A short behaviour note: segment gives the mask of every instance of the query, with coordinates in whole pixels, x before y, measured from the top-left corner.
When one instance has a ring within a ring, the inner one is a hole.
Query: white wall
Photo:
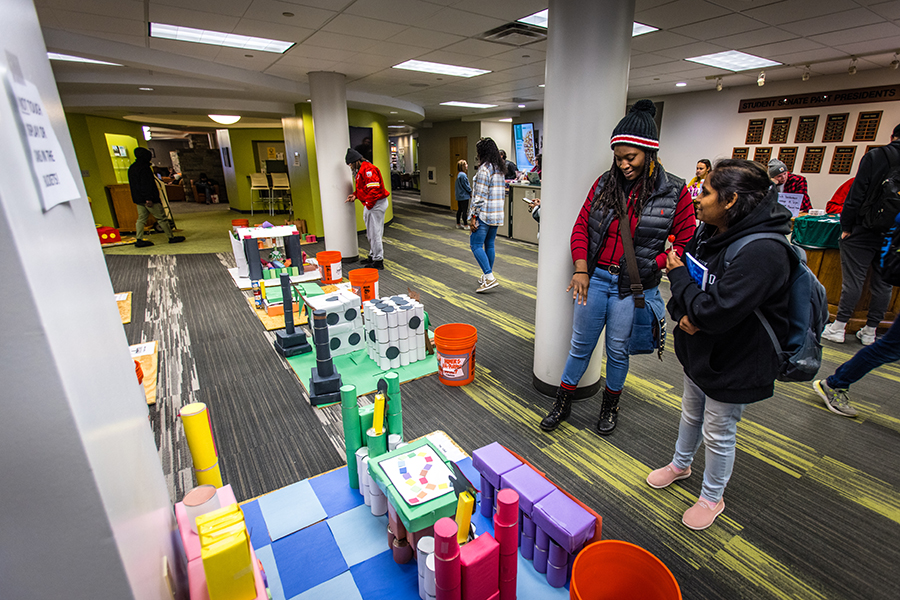
[[[449,141],[451,137],[467,137],[467,158],[470,180],[476,172],[475,147],[482,134],[481,123],[474,122],[451,121],[435,123],[433,127],[420,129],[418,138],[420,175],[419,182],[421,202],[450,207],[457,171],[455,167],[450,172],[449,167],[450,156]],[[427,178],[427,171],[430,166],[436,169],[435,183],[428,183]]]
[[[43,213],[22,141],[6,93],[0,97],[0,138],[4,147],[0,171],[0,381],[3,415],[0,419],[0,543],[3,548],[1,594],[4,598],[167,599],[161,574],[164,555],[174,566],[173,514],[149,423],[146,403],[137,380],[84,189],[32,1],[7,0],[0,25],[0,71],[7,72],[7,52],[17,57],[27,80],[37,86],[80,192],[80,198]]]
[[[652,99],[665,102],[660,138],[660,157],[667,170],[687,179],[693,177],[697,159],[706,158],[712,160],[730,158],[734,147],[749,147],[751,160],[756,146],[773,146],[772,156],[777,157],[780,146],[798,146],[798,153],[793,172],[807,177],[812,207],[823,209],[837,188],[855,173],[867,145],[882,145],[889,142],[891,131],[900,121],[900,101],[742,113],[738,113],[740,99],[830,91],[896,84],[898,71],[880,69],[860,72],[852,77],[847,74],[817,77],[805,82],[798,80],[769,82],[763,87],[749,86],[704,92],[679,94]],[[859,112],[884,111],[876,142],[851,142]],[[821,143],[827,114],[850,113],[843,143]],[[854,146],[858,146],[850,175],[828,175],[835,146]],[[819,119],[814,144],[793,144],[799,116],[817,115]],[[827,146],[820,174],[800,173],[805,146]],[[787,144],[768,144],[773,118],[792,116]],[[749,119],[766,118],[766,126],[762,144],[750,145],[744,143]]]
[[[489,137],[493,139],[497,145],[499,149],[506,151],[508,160],[515,161],[515,149],[512,137],[512,127],[511,123],[504,123],[493,121],[483,121],[481,124],[481,137]],[[471,163],[470,166],[476,166]]]

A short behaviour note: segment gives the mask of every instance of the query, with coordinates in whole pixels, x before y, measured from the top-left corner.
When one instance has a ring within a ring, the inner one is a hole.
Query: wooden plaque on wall
[[[822,146],[808,146],[805,150],[801,171],[803,173],[820,173],[826,147]]]
[[[850,174],[856,150],[856,146],[840,146],[835,148],[830,169],[828,174]]]
[[[793,172],[798,150],[798,147],[781,147],[779,150],[778,159],[784,163],[789,171]]]
[[[832,142],[843,142],[844,135],[849,115],[849,113],[828,115],[826,121],[822,141],[823,143]]]
[[[748,144],[758,144],[762,143],[766,119],[751,119],[748,124],[748,128],[745,143]]]
[[[859,114],[856,127],[852,141],[856,142],[875,141],[883,111],[873,111],[869,112],[862,112]]]
[[[773,118],[772,128],[770,132],[769,141],[770,144],[780,144],[787,143],[788,139],[788,134],[792,118],[790,117],[785,117],[781,118]]]
[[[815,137],[819,116],[817,115],[813,115],[811,116],[803,116],[799,117],[798,127],[795,134],[794,143],[812,143],[815,141]]]
[[[771,157],[772,151],[772,147],[756,147],[754,154],[754,161],[760,163],[763,167],[767,167],[769,161]]]
[[[734,147],[733,152],[732,159],[738,159],[747,160],[749,156],[749,148],[745,147]]]
[[[865,154],[872,150],[873,149],[881,147],[882,146],[876,145],[867,145],[864,154]]]

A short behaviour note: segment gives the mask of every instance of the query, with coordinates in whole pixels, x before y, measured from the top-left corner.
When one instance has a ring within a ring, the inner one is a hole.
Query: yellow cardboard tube
[[[218,488],[220,488],[224,485],[222,479],[218,461],[213,466],[205,470],[201,471],[195,469],[195,474],[199,485],[213,485]]]
[[[377,436],[383,434],[384,417],[385,399],[384,395],[379,393],[375,397],[373,423],[373,427]]]
[[[207,470],[217,464],[218,458],[213,438],[208,410],[204,403],[192,403],[181,408],[180,414],[185,432],[186,439],[192,456],[194,469],[199,472]],[[221,488],[221,483],[216,486]]]
[[[465,544],[468,539],[472,514],[473,515],[474,499],[469,492],[463,492],[459,495],[456,516],[456,522],[458,526],[457,540],[460,545]]]

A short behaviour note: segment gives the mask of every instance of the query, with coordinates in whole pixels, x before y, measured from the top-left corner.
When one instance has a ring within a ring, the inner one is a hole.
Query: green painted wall
[[[143,134],[140,124],[117,119],[104,118],[74,113],[67,113],[66,118],[86,190],[90,198],[95,222],[107,226],[114,226],[112,210],[105,187],[117,183],[115,171],[106,134],[128,137],[118,138],[118,145],[124,145],[129,148],[130,161],[133,161],[133,149],[139,145],[143,145]],[[130,137],[134,142],[127,141]]]
[[[284,134],[282,128],[259,128],[247,129],[229,128],[229,135],[231,142],[231,151],[235,172],[238,193],[237,198],[229,198],[229,204],[234,209],[244,211],[251,211],[251,194],[249,178],[249,174],[259,172],[256,160],[254,141],[284,141]],[[254,210],[265,210],[262,204],[255,204]]]

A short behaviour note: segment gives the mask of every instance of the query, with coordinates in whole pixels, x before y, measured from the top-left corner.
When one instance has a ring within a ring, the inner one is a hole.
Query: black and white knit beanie
[[[653,117],[656,113],[656,106],[648,99],[643,99],[636,102],[631,108],[628,113],[617,125],[613,131],[610,144],[613,149],[618,145],[627,145],[652,150],[659,150],[659,136],[657,127]]]

